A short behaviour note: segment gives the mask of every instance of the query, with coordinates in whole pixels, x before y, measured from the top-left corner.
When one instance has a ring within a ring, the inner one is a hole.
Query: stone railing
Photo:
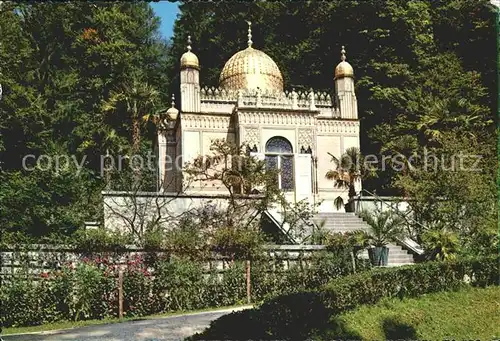
[[[200,97],[202,101],[207,101],[230,102],[236,102],[238,95],[237,91],[232,90],[228,90],[214,87],[203,87],[200,91]]]
[[[159,257],[169,255],[168,251],[151,252],[133,245],[128,245],[124,249],[113,251],[85,252],[75,249],[69,245],[42,245],[31,245],[4,247],[0,251],[0,280],[6,276],[33,274],[37,275],[42,273],[61,269],[64,265],[74,267],[85,261],[100,258],[106,258],[108,264],[120,267],[126,266],[130,260],[134,260],[137,255],[143,258],[153,254]],[[263,250],[266,255],[272,259],[281,261],[285,270],[300,263],[306,264],[313,255],[325,249],[324,245],[266,245]],[[203,267],[207,272],[211,269],[216,269],[222,272],[231,266],[232,260],[221,255],[213,254],[212,256],[202,261]]]
[[[272,108],[295,109],[311,110],[323,112],[335,112],[336,110],[333,106],[331,95],[326,92],[314,92],[312,89],[308,91],[289,91],[281,92],[254,90],[229,90],[211,87],[203,87],[200,92],[202,105],[208,109],[216,110],[217,108],[226,109],[231,105],[236,105],[239,107],[253,107]]]

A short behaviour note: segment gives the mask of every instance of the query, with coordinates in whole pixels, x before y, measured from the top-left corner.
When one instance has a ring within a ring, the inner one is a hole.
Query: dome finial
[[[172,96],[171,108],[168,109],[166,113],[168,118],[170,121],[174,121],[176,120],[179,113],[179,110],[175,108],[175,96],[173,93]]]
[[[247,34],[248,40],[248,47],[252,47],[253,41],[252,43],[251,25],[252,25],[251,21],[247,21],[248,27],[248,36]]]
[[[353,77],[354,75],[353,69],[351,65],[346,61],[346,55],[345,46],[342,46],[341,53],[341,61],[337,66],[335,69],[335,79],[338,79],[346,77]]]
[[[174,108],[175,108],[175,94],[172,94],[171,100],[172,99],[171,103],[171,107]]]
[[[180,65],[181,69],[189,68],[193,68],[199,70],[199,61],[196,55],[192,52],[191,51],[192,47],[191,46],[191,35],[188,35],[187,40],[187,52],[186,52],[181,56]]]

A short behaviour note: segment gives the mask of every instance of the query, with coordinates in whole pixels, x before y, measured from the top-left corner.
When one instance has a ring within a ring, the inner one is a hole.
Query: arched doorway
[[[285,191],[294,191],[293,150],[291,143],[285,138],[280,136],[276,136],[268,140],[265,147],[265,158],[267,167],[280,170],[277,181],[279,188]]]

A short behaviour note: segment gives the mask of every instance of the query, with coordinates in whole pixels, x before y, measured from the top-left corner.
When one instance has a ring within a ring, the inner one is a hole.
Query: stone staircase
[[[330,231],[337,232],[345,232],[359,230],[369,231],[369,227],[367,223],[353,213],[333,212],[323,212],[318,214],[312,219],[317,226]],[[414,259],[411,253],[399,245],[395,244],[389,244],[389,253],[388,266],[396,266],[414,264]],[[364,258],[368,258],[368,252],[364,251],[360,256]]]

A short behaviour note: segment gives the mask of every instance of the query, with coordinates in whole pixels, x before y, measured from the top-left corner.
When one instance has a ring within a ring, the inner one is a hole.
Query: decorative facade
[[[158,137],[160,158],[160,182],[165,192],[176,192],[181,183],[172,179],[182,178],[182,169],[165,168],[165,159],[178,160],[185,164],[197,156],[210,154],[210,144],[215,139],[225,139],[239,145],[245,143],[249,145],[254,156],[266,160],[269,167],[280,168],[279,185],[291,201],[307,200],[313,203],[321,202],[320,211],[335,211],[333,200],[340,195],[347,203],[347,190],[334,188],[334,183],[324,177],[327,171],[333,167],[330,154],[338,157],[349,147],[359,147],[359,125],[353,68],[346,60],[345,50],[342,46],[340,63],[335,67],[331,92],[284,90],[283,77],[276,63],[265,53],[252,47],[251,30],[249,26],[248,37],[248,47],[232,56],[223,67],[218,88],[204,88],[200,86],[199,70],[200,64],[196,55],[192,52],[189,38],[187,52],[181,57],[180,70],[180,110],[175,109],[174,104],[167,112],[167,122]],[[197,193],[223,191],[219,188],[194,185],[186,189],[185,193]]]

